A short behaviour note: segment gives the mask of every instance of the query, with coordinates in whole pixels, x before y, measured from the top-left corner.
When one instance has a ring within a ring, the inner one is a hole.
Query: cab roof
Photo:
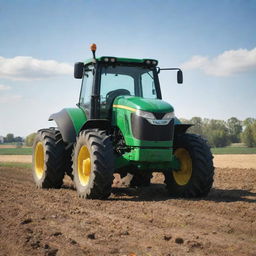
[[[103,56],[96,58],[97,63],[98,62],[113,63],[118,63],[141,64],[146,63],[144,64],[148,65],[152,64],[150,65],[156,66],[158,63],[158,61],[154,59],[144,59],[126,58],[121,57],[107,56]],[[92,57],[91,59],[87,59],[84,63],[86,65],[91,63],[95,63],[95,61]]]

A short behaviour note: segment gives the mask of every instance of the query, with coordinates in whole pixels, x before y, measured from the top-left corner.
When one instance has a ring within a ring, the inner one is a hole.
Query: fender
[[[106,119],[89,119],[91,120],[87,120],[85,124],[84,124],[80,130],[90,129],[91,127],[91,129],[98,128],[102,130],[110,130],[111,126],[110,121]]]
[[[54,120],[56,123],[59,129],[62,136],[64,142],[69,143],[73,143],[76,141],[76,137],[79,133],[83,125],[86,123],[87,119],[85,113],[79,108],[65,108],[58,112],[51,115],[48,120],[50,121]]]
[[[180,120],[176,117],[174,119],[174,136],[178,134],[184,134],[187,130],[190,127],[194,125],[192,124],[182,124]]]
[[[187,130],[189,127],[193,126],[193,124],[183,124],[179,123],[181,124],[175,124],[174,129],[174,136],[178,134],[184,134]]]

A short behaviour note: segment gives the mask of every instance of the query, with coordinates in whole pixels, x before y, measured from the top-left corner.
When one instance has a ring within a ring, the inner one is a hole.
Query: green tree
[[[14,142],[14,134],[10,133],[8,133],[5,138],[5,142],[9,143]]]
[[[209,135],[209,143],[214,147],[223,147],[229,145],[230,143],[229,137],[227,131],[226,131],[222,129],[218,129],[216,130],[212,130]]]
[[[231,118],[227,120],[227,125],[228,131],[230,138],[230,139],[232,143],[236,143],[240,142],[240,135],[242,131],[242,121],[239,120],[235,117],[231,117]]]
[[[229,135],[228,133],[228,129],[226,125],[226,122],[222,120],[217,120],[211,119],[213,120],[205,119],[204,118],[203,130],[204,138],[205,136],[211,146],[216,147],[221,147],[228,146],[230,143]]]
[[[248,117],[250,118],[246,118],[243,122],[244,126],[247,126],[254,123],[256,120],[255,118]]]
[[[14,142],[17,142],[22,143],[23,142],[23,138],[19,136],[18,136],[14,138]]]
[[[36,133],[32,133],[30,134],[26,137],[25,142],[26,146],[32,146],[36,135]]]
[[[256,122],[255,118],[254,120],[247,118],[244,122],[245,125],[246,123],[246,126],[243,132],[241,138],[242,136],[242,141],[244,142],[246,146],[251,147],[255,147],[256,145]]]
[[[202,118],[198,117],[195,117],[191,118],[189,122],[194,125],[190,128],[190,132],[196,134],[203,135],[203,122]]]

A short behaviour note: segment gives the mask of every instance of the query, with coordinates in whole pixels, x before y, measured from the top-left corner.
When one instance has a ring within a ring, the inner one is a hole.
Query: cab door
[[[94,76],[93,73],[93,67],[91,66],[87,66],[85,69],[85,70],[82,82],[79,100],[79,104],[78,102],[79,107],[83,109],[84,110],[87,117],[88,119],[89,117],[91,103],[91,99],[93,83]]]

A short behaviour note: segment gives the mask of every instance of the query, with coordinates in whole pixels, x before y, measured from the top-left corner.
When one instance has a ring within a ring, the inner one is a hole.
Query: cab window
[[[92,67],[88,67],[87,69],[91,71],[86,71],[83,78],[81,90],[79,102],[80,105],[85,108],[89,107],[91,99],[92,90],[93,78]]]

